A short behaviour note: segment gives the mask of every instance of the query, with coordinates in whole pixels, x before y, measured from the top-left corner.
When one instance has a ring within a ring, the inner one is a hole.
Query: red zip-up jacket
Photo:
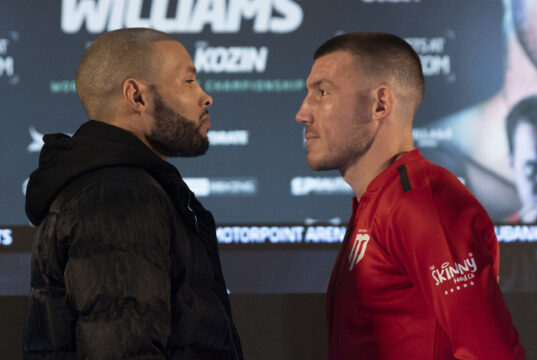
[[[327,313],[330,360],[410,359],[414,360],[449,359],[523,359],[525,355],[497,282],[499,271],[499,248],[493,225],[485,210],[457,178],[446,170],[425,160],[416,149],[404,155],[371,182],[357,204],[354,198],[352,217],[332,273],[327,295]]]

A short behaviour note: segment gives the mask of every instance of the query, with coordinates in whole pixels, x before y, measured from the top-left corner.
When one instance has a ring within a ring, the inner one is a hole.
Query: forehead
[[[344,80],[358,76],[359,67],[360,65],[357,57],[349,52],[347,51],[337,51],[320,57],[316,59],[313,65],[306,84],[311,85],[311,86],[321,81],[334,82],[340,82]]]
[[[189,54],[182,44],[176,41],[157,41],[155,44],[157,68],[161,68],[163,72],[169,71],[180,72],[195,72],[194,65]]]

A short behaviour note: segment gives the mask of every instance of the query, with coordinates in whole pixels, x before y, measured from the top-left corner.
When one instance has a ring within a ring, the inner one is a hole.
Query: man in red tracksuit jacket
[[[525,355],[497,282],[499,269],[499,249],[492,222],[484,209],[458,179],[446,170],[429,162],[412,145],[412,121],[424,94],[425,87],[419,57],[405,41],[391,34],[362,32],[340,35],[325,42],[314,54],[315,61],[306,83],[308,93],[295,118],[306,127],[305,134],[308,165],[315,170],[337,169],[354,190],[353,214],[332,273],[327,296],[327,313],[330,360],[360,359],[523,359]]]

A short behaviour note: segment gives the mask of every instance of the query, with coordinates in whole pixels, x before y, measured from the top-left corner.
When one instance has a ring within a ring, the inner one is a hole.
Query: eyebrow
[[[193,66],[188,66],[187,68],[187,72],[192,73],[196,75],[197,73],[196,68]]]
[[[324,83],[331,85],[335,85],[335,82],[332,81],[327,79],[322,79],[318,80],[309,85],[309,88],[317,88],[321,86]],[[306,83],[306,88],[307,90],[308,86]]]

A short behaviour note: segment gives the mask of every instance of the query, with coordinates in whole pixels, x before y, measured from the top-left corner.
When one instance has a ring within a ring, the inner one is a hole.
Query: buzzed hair
[[[521,123],[526,123],[533,126],[537,127],[537,96],[531,96],[522,100],[515,105],[511,110],[507,116],[506,121],[506,130],[508,142],[509,150],[510,154],[513,154],[515,143],[514,139],[515,133],[517,126]]]
[[[154,62],[154,54],[153,43],[160,41],[177,41],[171,36],[162,32],[146,28],[129,28],[112,31],[99,36],[87,49],[79,65],[76,77],[76,90],[79,98],[91,119],[98,119],[107,108],[111,97],[120,93],[123,82],[130,77],[147,81],[153,76],[156,69]]]
[[[411,45],[401,38],[392,34],[379,32],[353,32],[334,37],[328,40],[317,49],[314,54],[314,61],[325,55],[338,51],[347,51],[356,56],[360,61],[360,66],[363,74],[384,75],[392,75],[403,86],[410,89],[415,93],[416,109],[422,101],[425,91],[425,82],[420,59],[418,55],[414,50]]]

